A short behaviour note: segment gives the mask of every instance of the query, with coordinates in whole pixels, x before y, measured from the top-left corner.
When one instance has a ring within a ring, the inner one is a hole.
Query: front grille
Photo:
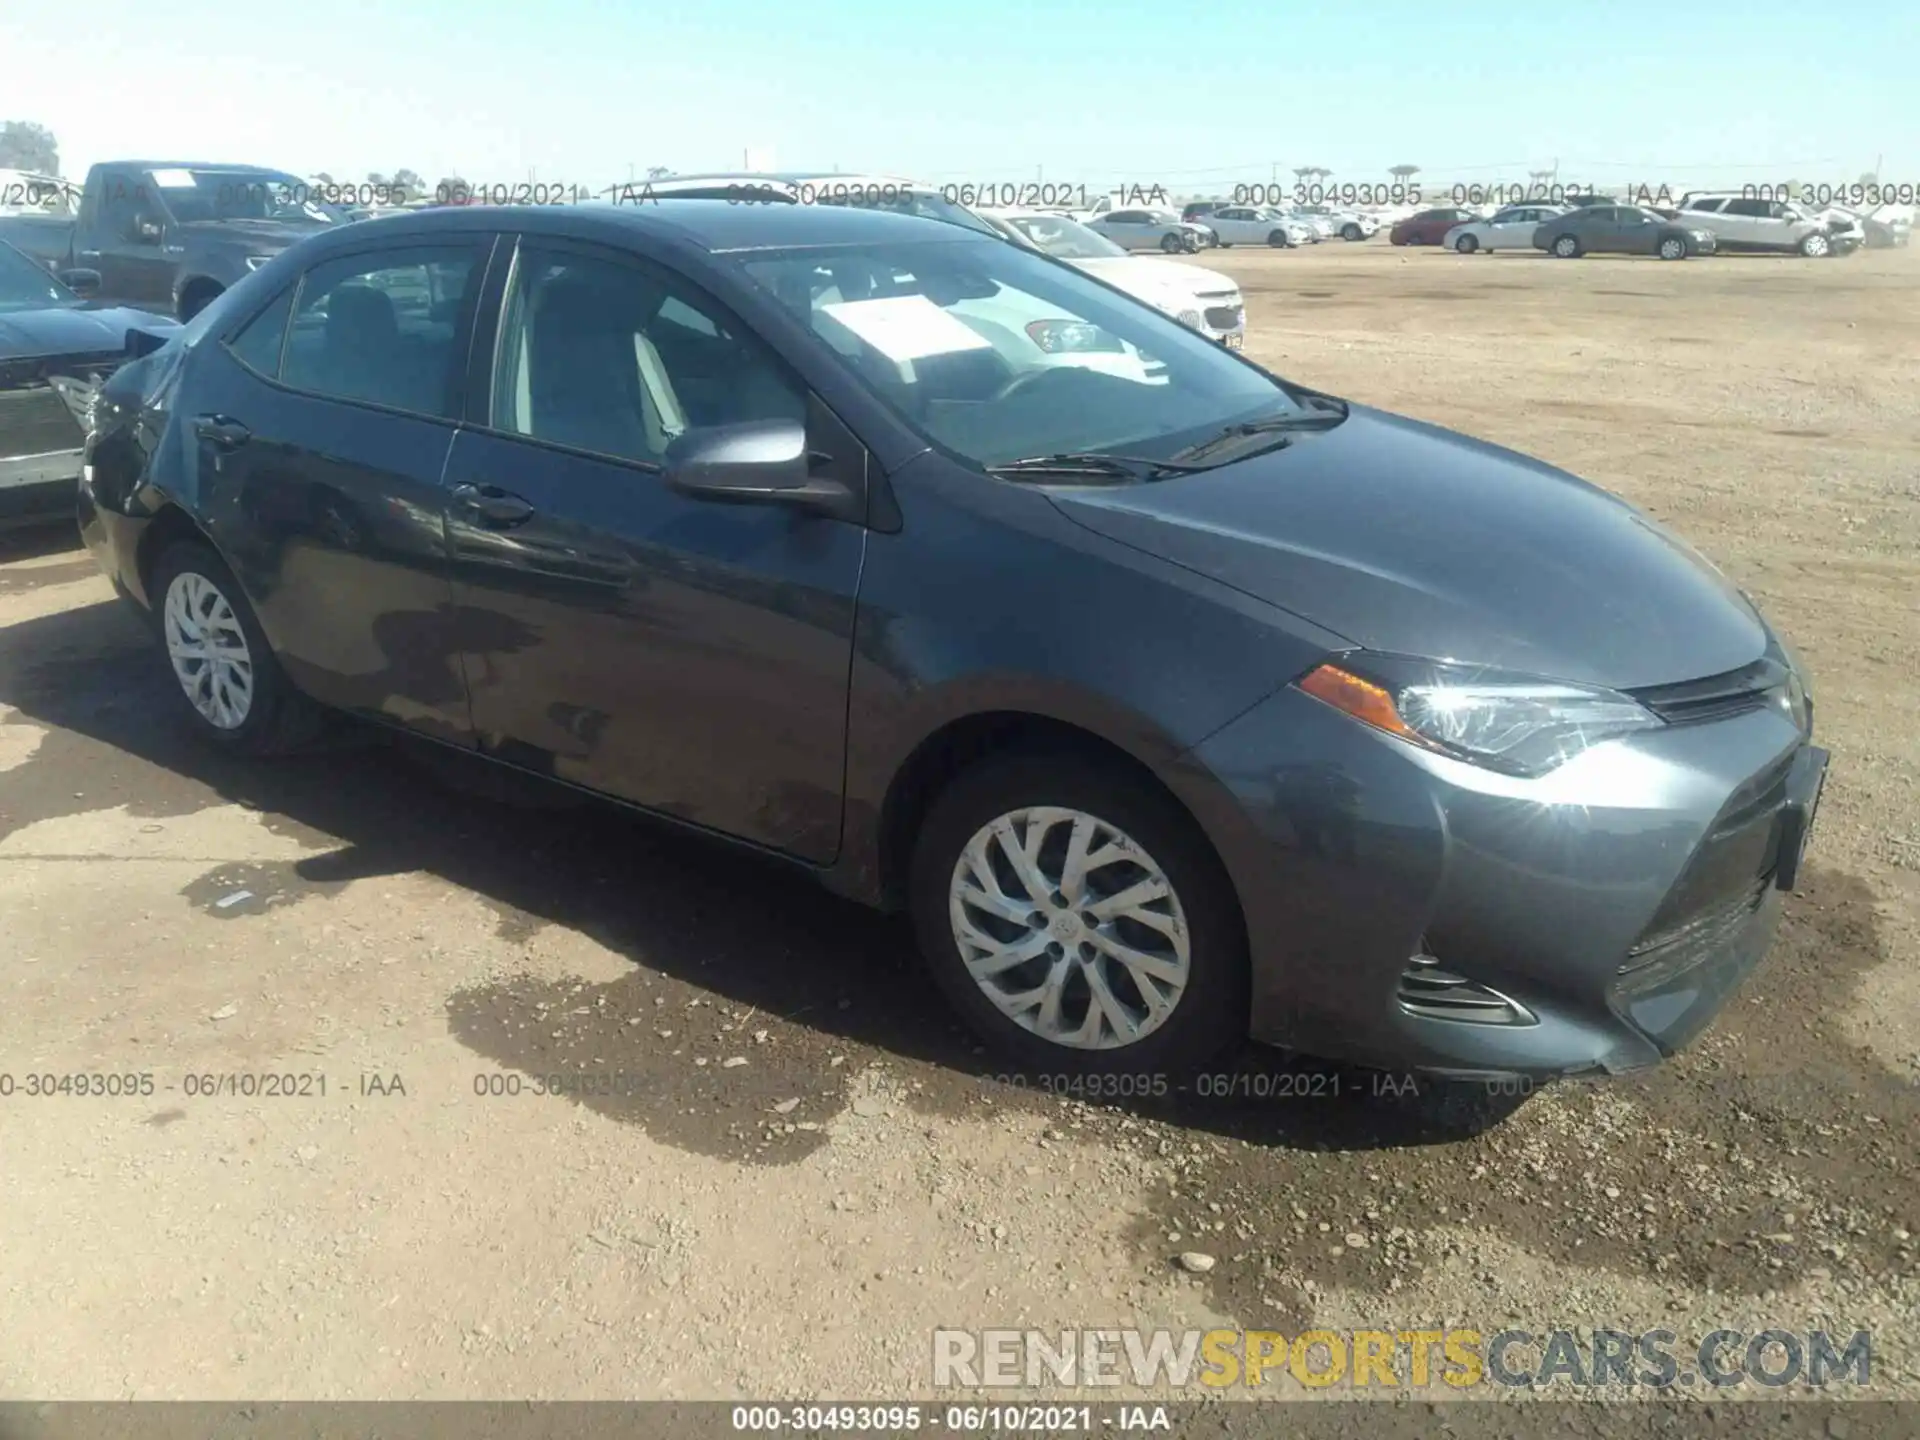
[[[1203,313],[1209,327],[1216,330],[1233,330],[1241,327],[1244,320],[1244,311],[1237,307],[1209,307]]]
[[[1635,955],[1666,946],[1704,926],[1711,926],[1721,914],[1751,910],[1756,893],[1763,894],[1772,881],[1778,861],[1782,811],[1795,755],[1790,753],[1745,784],[1731,797],[1674,886],[1629,953]]]
[[[29,388],[0,391],[0,460],[80,450],[85,437],[67,404],[51,386],[42,383]]]
[[[1773,883],[1770,876],[1752,884],[1744,891],[1697,912],[1676,927],[1657,933],[1649,933],[1629,950],[1627,960],[1618,967],[1617,992],[1629,996],[1660,989],[1691,970],[1721,955],[1734,943],[1766,899]]]
[[[1770,655],[1739,669],[1698,680],[1642,688],[1628,692],[1635,700],[1670,724],[1702,723],[1765,708],[1773,691],[1786,682],[1789,669],[1780,659]]]
[[[1415,955],[1400,979],[1396,1000],[1407,1013],[1424,1018],[1473,1024],[1511,1026],[1538,1023],[1532,1013],[1511,998],[1442,967],[1437,957],[1423,953]]]

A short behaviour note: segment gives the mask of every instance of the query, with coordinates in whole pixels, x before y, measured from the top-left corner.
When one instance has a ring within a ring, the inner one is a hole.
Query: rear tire
[[[1232,886],[1198,827],[1170,797],[1120,768],[1066,751],[1007,755],[982,761],[955,778],[936,800],[916,837],[909,900],[922,952],[940,989],[976,1034],[1039,1074],[1174,1074],[1210,1059],[1245,1034],[1247,962],[1242,920]],[[1096,861],[1076,881],[1070,859],[1076,836]],[[1144,887],[1151,898],[1102,911],[1106,901]],[[1033,954],[1011,965],[1004,961],[1025,949]]]
[[[1582,252],[1580,241],[1573,235],[1562,235],[1553,241],[1550,248],[1551,252],[1555,257],[1564,259],[1579,258]]]
[[[324,712],[288,681],[236,579],[214,550],[203,541],[180,541],[168,547],[155,562],[148,588],[162,650],[175,682],[174,690],[196,734],[214,746],[233,753],[262,756],[290,753],[313,741],[324,727]]]

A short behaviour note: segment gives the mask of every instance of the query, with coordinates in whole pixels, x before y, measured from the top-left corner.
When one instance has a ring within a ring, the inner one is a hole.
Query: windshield
[[[0,243],[0,313],[56,307],[68,307],[82,303],[76,295],[53,277],[48,271],[5,243]]]
[[[316,187],[289,174],[243,170],[199,169],[162,169],[147,172],[147,177],[161,194],[170,213],[180,223],[238,219],[300,220],[322,223],[344,223],[346,212],[317,198]]]
[[[1039,250],[1056,258],[1066,260],[1123,257],[1128,253],[1120,246],[1073,220],[1055,216],[1018,215],[1004,217],[1004,223]]]
[[[978,466],[1065,452],[1100,451],[1165,458],[1240,421],[1306,410],[1282,384],[1179,323],[1041,254],[1017,245],[958,238],[948,242],[828,247],[755,254],[737,261],[752,280],[799,316],[911,425],[931,442]]]

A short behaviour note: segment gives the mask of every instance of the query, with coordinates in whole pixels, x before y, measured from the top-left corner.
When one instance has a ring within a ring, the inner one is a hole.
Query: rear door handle
[[[83,250],[76,252],[76,258],[83,260],[97,260],[101,258],[101,252],[96,249],[92,250]]]
[[[480,523],[490,528],[510,528],[523,523],[534,515],[535,509],[530,502],[497,486],[467,483],[455,486],[451,492],[453,501],[478,519]]]
[[[228,417],[217,415],[199,415],[192,420],[195,435],[222,451],[231,451],[246,443],[251,437],[251,432],[246,426]]]

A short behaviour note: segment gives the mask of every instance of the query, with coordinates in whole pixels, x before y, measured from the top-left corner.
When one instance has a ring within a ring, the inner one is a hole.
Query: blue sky
[[[1463,5],[1442,0],[1362,0],[1315,6],[1241,0],[1145,5],[1119,0],[969,0],[964,4],[730,0],[672,5],[586,0],[325,0],[296,9],[223,0],[93,0],[78,9],[13,1],[0,19],[0,119],[33,119],[55,130],[67,172],[128,152],[262,163],[340,178],[408,166],[430,181],[454,172],[481,184],[528,179],[604,184],[655,164],[683,171],[738,167],[751,148],[783,168],[868,169],[939,181],[1163,182],[1187,190],[1216,189],[1317,163],[1346,181],[1381,181],[1389,164],[1418,164],[1432,178],[1516,180],[1559,159],[1563,178],[1615,184],[1670,177],[1694,184],[1778,179],[1851,181],[1881,158],[1882,180],[1920,182],[1920,5],[1885,3],[1656,3]]]

